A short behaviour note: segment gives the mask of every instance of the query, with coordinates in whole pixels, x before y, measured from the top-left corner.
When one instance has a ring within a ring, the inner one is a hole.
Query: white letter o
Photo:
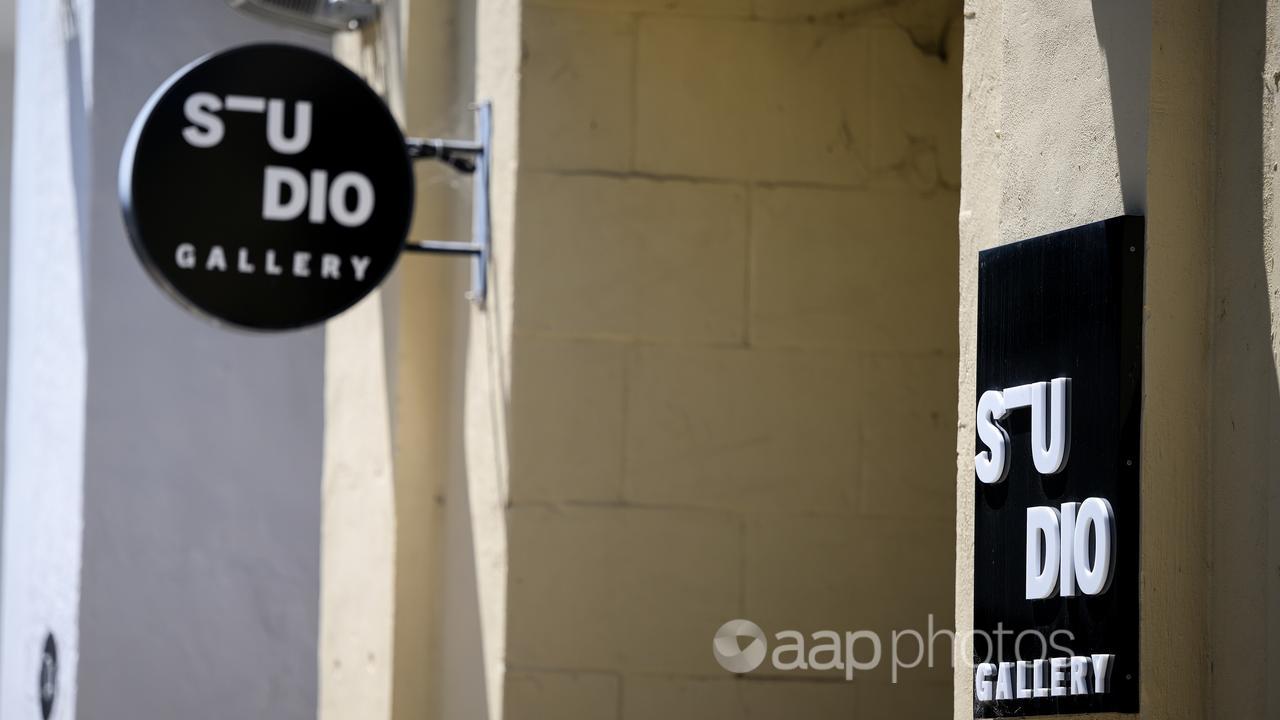
[[[344,172],[335,177],[331,185],[329,195],[330,214],[340,224],[347,227],[357,227],[364,224],[371,217],[374,207],[374,189],[368,178],[358,172]],[[356,190],[356,204],[354,209],[348,209],[346,201],[349,188]]]
[[[1079,507],[1074,534],[1073,550],[1076,582],[1080,591],[1088,595],[1097,595],[1109,589],[1114,571],[1115,549],[1115,522],[1113,509],[1107,500],[1095,497],[1086,499]],[[1089,540],[1091,528],[1095,537],[1094,552],[1089,554]]]

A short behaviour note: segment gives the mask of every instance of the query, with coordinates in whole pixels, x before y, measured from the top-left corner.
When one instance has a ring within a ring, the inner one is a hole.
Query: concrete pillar
[[[267,337],[219,329],[181,309],[145,275],[126,239],[116,196],[118,161],[126,132],[146,99],[172,72],[204,53],[253,40],[281,40],[319,46],[322,39],[267,25],[219,2],[95,3],[20,3],[12,282],[10,394],[8,404],[3,603],[3,666],[0,670],[0,715],[17,720],[40,717],[35,695],[40,644],[46,630],[58,635],[60,668],[54,718],[307,718],[315,716],[323,366],[323,330]]]
[[[73,89],[82,87],[81,68],[70,60],[80,57],[87,36],[79,32],[66,33],[65,19],[59,4],[24,2],[18,32],[14,135],[14,188],[10,246],[9,365],[5,439],[6,445],[2,595],[0,599],[0,714],[19,719],[41,717],[37,681],[46,634],[54,636],[60,657],[58,712],[74,718],[77,704],[77,667],[79,652],[81,546],[86,387],[85,252],[76,175],[88,163],[83,150],[84,108]]]
[[[1147,215],[1142,421],[1141,712],[1146,717],[1272,717],[1280,707],[1272,670],[1280,642],[1273,626],[1280,607],[1275,524],[1280,512],[1276,482],[1275,430],[1280,424],[1277,384],[1277,291],[1273,205],[1276,170],[1276,2],[1214,3],[1174,0],[1139,3],[1069,2],[1049,5],[1018,0],[974,0],[966,4],[965,111],[961,216],[961,354],[957,547],[972,545],[975,282],[977,250],[1126,212]],[[970,629],[972,601],[972,557],[958,553],[956,594],[958,631]],[[960,658],[955,675],[955,718],[972,717],[973,684],[969,658]]]
[[[1211,382],[1211,489],[1206,500],[1212,532],[1210,543],[1209,634],[1212,644],[1211,685],[1208,701],[1212,718],[1280,716],[1280,683],[1274,682],[1280,662],[1280,533],[1280,413],[1280,281],[1274,261],[1280,246],[1276,228],[1277,128],[1277,80],[1280,69],[1280,3],[1272,2],[1220,2],[1217,10],[1215,142],[1213,266],[1209,312],[1212,323]]]
[[[494,578],[494,570],[480,564],[475,550],[501,533],[476,537],[472,485],[464,455],[463,383],[481,370],[467,370],[468,320],[485,320],[464,297],[470,278],[469,262],[458,257],[407,253],[375,297],[330,324],[327,337],[326,490],[324,514],[320,715],[326,718],[443,718],[488,716],[490,679],[501,660],[501,635],[482,631],[479,577]],[[336,55],[382,92],[409,136],[474,138],[475,6],[443,0],[437,2],[385,4],[380,25],[336,38]],[[417,194],[412,238],[469,242],[472,179],[441,163],[417,162]],[[501,507],[493,501],[483,511],[491,518]]]

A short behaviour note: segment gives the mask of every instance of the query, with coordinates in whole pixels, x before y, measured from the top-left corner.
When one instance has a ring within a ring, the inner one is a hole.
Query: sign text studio
[[[1111,585],[1115,562],[1115,516],[1109,500],[1092,496],[1081,502],[1062,503],[1059,507],[1045,506],[1029,507],[1026,513],[1025,600],[1103,594]],[[999,422],[1016,409],[1031,408],[1031,455],[1037,472],[1045,476],[1059,473],[1066,468],[1070,450],[1070,378],[1055,378],[1051,380],[984,392],[978,403],[976,420],[979,438],[986,448],[975,456],[975,470],[979,480],[989,485],[1006,481],[1010,463],[1010,438]],[[1114,654],[1101,654],[978,663],[975,672],[975,695],[978,702],[1107,692]]]
[[[369,178],[357,171],[338,172],[330,179],[329,171],[321,169],[304,170],[282,165],[265,165],[262,175],[262,220],[288,222],[299,220],[305,213],[307,222],[318,226],[330,220],[348,228],[357,228],[365,224],[373,214],[376,200],[374,187]],[[182,130],[182,138],[193,148],[215,148],[225,139],[226,127],[219,112],[253,113],[266,116],[265,142],[271,150],[283,156],[295,155],[307,149],[311,139],[312,103],[303,99],[292,103],[292,133],[285,133],[287,103],[284,99],[237,95],[219,96],[205,92],[195,92],[183,103],[184,115],[190,124]],[[236,247],[230,254],[223,245],[215,244],[200,252],[193,243],[181,243],[175,250],[175,264],[181,269],[220,272],[259,273],[325,280],[341,280],[347,272],[357,281],[363,281],[371,260],[367,255],[294,251],[286,257],[273,248]]]

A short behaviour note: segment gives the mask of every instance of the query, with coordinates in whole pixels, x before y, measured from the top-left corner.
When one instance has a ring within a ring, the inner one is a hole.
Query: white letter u
[[[1064,469],[1068,461],[1070,446],[1070,388],[1071,382],[1069,378],[1055,378],[1050,383],[1038,382],[1033,384],[1031,389],[1032,429],[1032,452],[1035,468],[1041,474],[1056,474]]]
[[[311,103],[307,101],[295,102],[293,136],[287,139],[284,134],[284,117],[285,105],[282,99],[269,99],[267,111],[267,137],[270,147],[276,152],[287,155],[296,154],[304,150],[310,143],[312,122]]]

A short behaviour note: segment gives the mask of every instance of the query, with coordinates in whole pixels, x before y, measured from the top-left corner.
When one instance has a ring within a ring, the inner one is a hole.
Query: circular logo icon
[[[413,171],[401,130],[383,102],[363,80],[329,56],[301,47],[257,43],[203,57],[179,71],[155,92],[136,120],[127,141],[120,166],[120,200],[132,245],[151,276],[180,303],[215,320],[247,329],[280,330],[309,326],[344,311],[377,287],[393,267],[403,247],[413,214]]]
[[[751,621],[740,619],[736,619],[725,623],[719,628],[714,637],[712,646],[715,659],[726,670],[733,673],[749,673],[758,667],[763,661],[767,652],[765,636],[760,627]],[[746,645],[741,641],[746,638]]]

